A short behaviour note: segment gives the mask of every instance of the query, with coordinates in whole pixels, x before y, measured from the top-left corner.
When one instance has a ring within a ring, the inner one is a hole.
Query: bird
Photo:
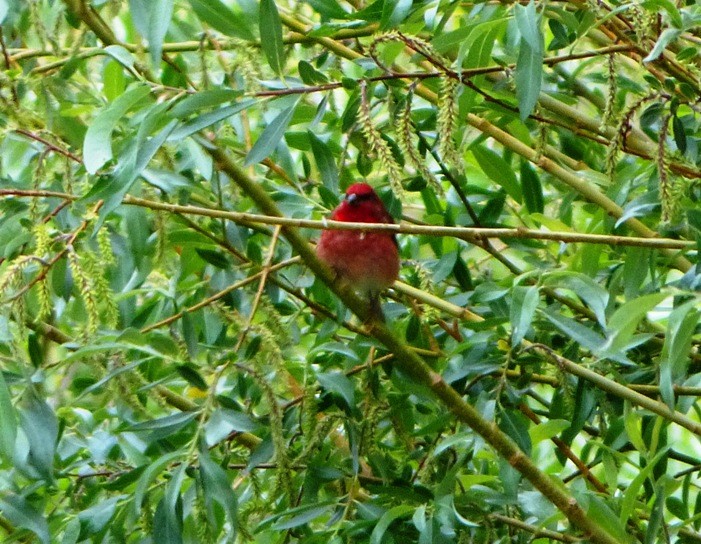
[[[400,268],[399,250],[396,235],[391,232],[352,230],[328,230],[323,230],[317,246],[317,256],[335,272],[339,278],[348,283],[352,289],[368,300],[371,316],[384,320],[379,301],[380,293],[391,286],[398,277]],[[346,191],[344,199],[330,216],[331,220],[345,222],[370,223],[394,223],[393,219],[372,187],[366,183],[359,182],[350,185]]]

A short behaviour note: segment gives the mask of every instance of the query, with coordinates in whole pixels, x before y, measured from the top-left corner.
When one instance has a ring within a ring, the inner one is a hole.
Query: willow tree
[[[701,540],[699,377],[699,153],[701,6],[691,1],[508,1],[310,0],[306,2],[260,0],[0,0],[0,196],[0,526],[4,542],[547,542],[675,542]],[[364,300],[314,257],[320,228],[391,229],[398,234],[402,264],[401,278],[383,298],[385,322],[376,319]],[[373,184],[398,223],[393,226],[339,225],[324,221],[347,187],[358,179]]]

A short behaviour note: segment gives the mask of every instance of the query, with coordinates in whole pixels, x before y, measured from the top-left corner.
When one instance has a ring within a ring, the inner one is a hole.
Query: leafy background
[[[244,0],[0,0],[0,185],[0,527],[4,542],[578,542],[692,542],[701,540],[699,325],[699,57],[701,6],[691,0],[502,2],[375,0],[283,2]],[[369,322],[365,304],[315,260],[309,245],[346,186],[361,178],[373,184],[401,225],[402,280],[385,298],[386,324]]]

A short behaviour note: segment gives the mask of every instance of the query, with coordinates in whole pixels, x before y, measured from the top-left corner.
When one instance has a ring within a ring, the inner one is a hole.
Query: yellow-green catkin
[[[462,161],[455,143],[455,136],[457,132],[458,106],[456,93],[459,83],[455,78],[445,76],[442,80],[441,90],[439,96],[437,121],[438,145],[438,150],[444,163],[461,171],[463,170],[463,166]]]
[[[400,111],[397,117],[397,127],[398,141],[400,148],[409,162],[430,186],[431,185],[438,194],[443,195],[443,188],[428,167],[426,159],[421,156],[417,148],[414,144],[414,129],[411,118],[411,105],[413,93],[409,92],[407,95],[404,106]]]
[[[361,81],[361,104],[358,114],[358,118],[362,133],[372,153],[378,160],[383,168],[387,173],[390,183],[395,194],[399,196],[403,194],[402,177],[402,170],[393,155],[390,146],[382,137],[379,131],[373,122],[370,110],[370,104],[367,95],[367,90],[365,82]]]

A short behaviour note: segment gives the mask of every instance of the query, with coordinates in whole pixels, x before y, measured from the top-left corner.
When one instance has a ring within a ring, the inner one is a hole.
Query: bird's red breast
[[[367,294],[376,294],[392,285],[398,276],[400,263],[395,233],[333,230],[323,230],[316,252],[320,259],[332,268],[352,285],[355,290]],[[365,183],[355,183],[348,188],[344,201],[333,212],[330,218],[337,221],[367,223],[394,223],[393,219],[371,186]]]

